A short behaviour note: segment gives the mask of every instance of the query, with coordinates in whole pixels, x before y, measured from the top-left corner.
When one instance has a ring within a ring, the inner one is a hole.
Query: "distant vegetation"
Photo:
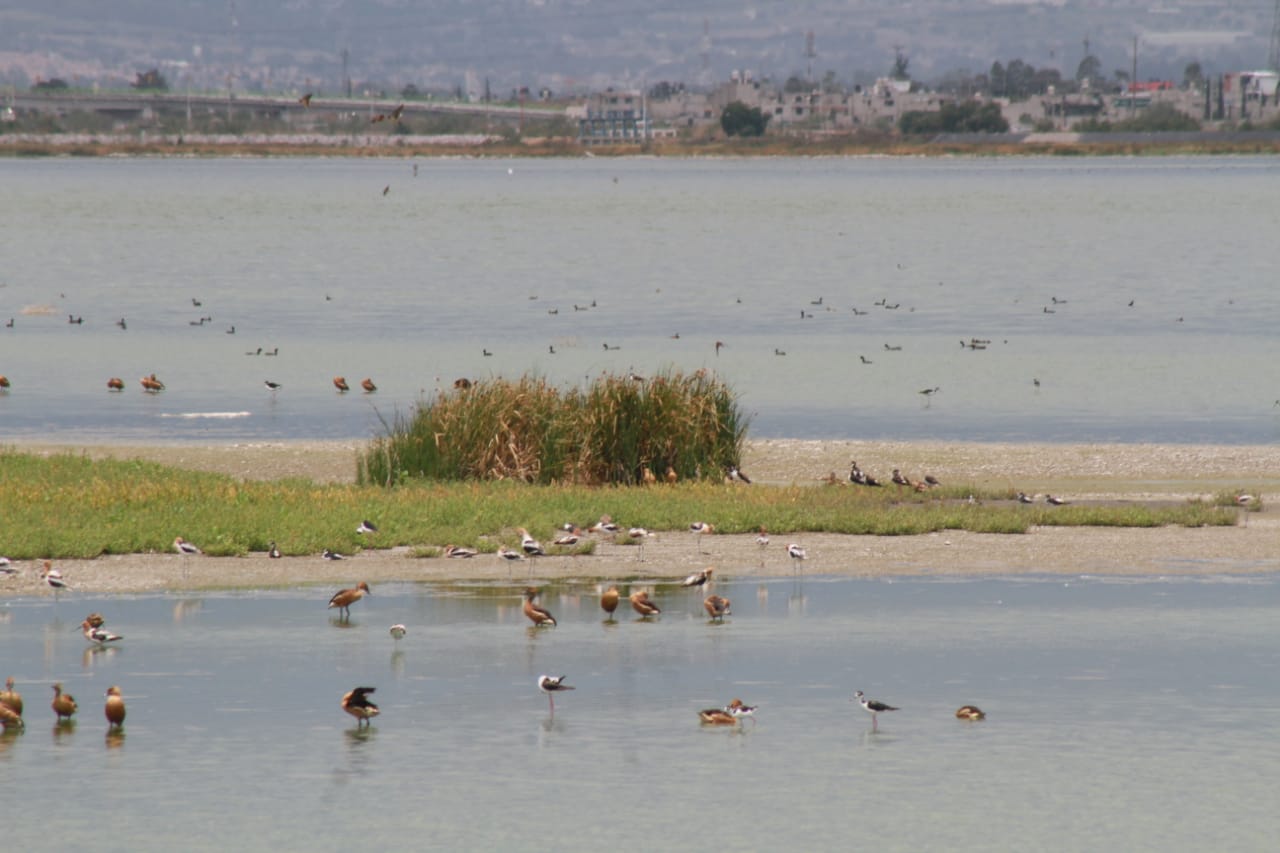
[[[359,465],[360,482],[389,485],[410,478],[445,480],[515,480],[532,483],[631,484],[641,482],[645,469],[662,478],[670,468],[678,480],[721,479],[728,467],[738,465],[748,422],[730,388],[705,370],[691,373],[669,372],[647,377],[603,375],[585,389],[555,387],[538,378],[479,380],[426,401],[409,417],[388,426],[388,435],[375,440]]]
[[[1080,132],[1133,132],[1146,133],[1180,131],[1201,131],[1201,124],[1169,103],[1157,103],[1143,109],[1133,118],[1113,122],[1103,120],[1091,119],[1074,124],[1073,130]]]
[[[758,137],[763,135],[770,119],[759,107],[751,107],[740,101],[734,101],[726,106],[722,113],[720,121],[721,127],[727,136],[734,137]]]
[[[1009,123],[1002,117],[1000,107],[992,102],[981,103],[973,100],[956,103],[944,103],[939,111],[913,111],[905,113],[899,121],[899,129],[906,136],[933,135],[941,133],[1004,133],[1009,131]]]

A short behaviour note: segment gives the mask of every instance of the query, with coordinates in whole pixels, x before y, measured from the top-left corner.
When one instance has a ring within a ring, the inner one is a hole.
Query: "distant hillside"
[[[1131,0],[924,0],[903,4],[872,0],[754,3],[744,0],[657,0],[641,5],[628,0],[312,0],[203,2],[163,0],[64,0],[9,0],[0,10],[0,83],[25,87],[34,76],[113,77],[130,82],[137,71],[158,66],[173,83],[219,89],[234,70],[239,87],[306,88],[337,92],[345,69],[355,83],[393,90],[406,86],[477,89],[487,82],[500,97],[518,85],[562,91],[679,81],[697,85],[725,79],[736,69],[776,79],[831,73],[848,84],[887,73],[898,49],[908,56],[913,77],[929,81],[956,69],[985,73],[993,61],[1021,59],[1032,65],[1055,67],[1070,78],[1084,56],[1084,39],[1107,73],[1131,68],[1134,36],[1138,38],[1138,78],[1180,78],[1187,62],[1198,61],[1207,73],[1266,66],[1275,6],[1270,0],[1231,3]]]

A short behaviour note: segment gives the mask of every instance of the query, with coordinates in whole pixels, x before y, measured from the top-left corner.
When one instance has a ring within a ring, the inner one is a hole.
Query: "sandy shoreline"
[[[1072,500],[1179,501],[1229,490],[1270,498],[1280,489],[1280,446],[982,444],[930,442],[810,441],[774,439],[749,442],[742,466],[758,483],[811,483],[831,471],[843,477],[852,458],[865,470],[885,478],[894,466],[917,478],[928,472],[945,482],[1064,495]],[[807,574],[873,577],[923,575],[983,576],[1034,573],[1077,575],[1193,575],[1270,573],[1280,571],[1280,511],[1268,505],[1263,511],[1243,513],[1236,527],[1195,529],[1036,528],[1024,535],[977,534],[958,531],[903,537],[810,534],[794,537],[808,548]],[[137,593],[167,590],[346,585],[362,578],[368,582],[474,580],[523,583],[531,568],[535,582],[568,579],[621,579],[664,582],[711,565],[728,577],[779,576],[792,572],[783,541],[776,539],[762,555],[752,536],[706,536],[702,555],[682,530],[650,539],[641,562],[636,547],[601,542],[592,556],[544,559],[512,568],[491,555],[462,561],[412,558],[406,548],[367,552],[336,564],[313,556],[269,561],[264,555],[187,560],[168,554],[110,556],[88,561],[59,560],[58,567],[77,592]],[[10,443],[4,446],[30,453],[84,453],[93,457],[138,458],[250,479],[302,477],[329,482],[352,482],[357,454],[366,444],[356,440],[339,442],[289,442],[131,446]],[[16,577],[0,578],[0,595],[48,595],[36,563],[26,562]]]

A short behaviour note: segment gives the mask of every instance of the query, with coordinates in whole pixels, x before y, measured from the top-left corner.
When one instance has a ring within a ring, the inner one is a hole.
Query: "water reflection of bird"
[[[341,705],[343,711],[358,719],[358,727],[369,725],[370,718],[380,714],[379,707],[366,697],[375,692],[376,688],[370,687],[357,687],[342,696]]]
[[[548,696],[551,714],[554,714],[554,693],[572,690],[576,688],[563,683],[566,676],[562,675],[558,677],[554,677],[546,675],[542,675],[538,678],[537,683],[539,690]]]
[[[126,715],[126,709],[119,686],[113,685],[107,689],[104,713],[110,728],[118,729],[123,726]]]
[[[557,623],[550,611],[534,602],[540,591],[535,587],[528,587],[524,592],[525,601],[523,605],[523,613],[536,627],[549,626],[555,626]]]
[[[349,607],[367,595],[372,595],[366,582],[360,581],[355,588],[342,589],[333,595],[328,604],[328,609],[339,608],[341,618],[349,618]]]
[[[865,697],[862,691],[855,691],[855,699],[867,712],[871,714],[873,722],[873,731],[877,729],[877,714],[881,712],[900,710],[898,708],[876,700],[872,700]]]
[[[51,708],[57,716],[57,722],[70,722],[72,717],[78,711],[78,705],[71,695],[62,692],[62,685],[59,681],[52,685],[54,697],[51,703]]]

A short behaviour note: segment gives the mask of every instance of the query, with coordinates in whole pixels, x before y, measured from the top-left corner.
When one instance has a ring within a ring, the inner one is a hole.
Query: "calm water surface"
[[[952,849],[1270,849],[1280,828],[1270,781],[1280,753],[1280,577],[1246,579],[807,580],[721,583],[735,610],[724,625],[708,624],[699,609],[701,595],[659,586],[660,621],[602,623],[594,585],[548,587],[544,599],[562,624],[539,632],[526,627],[515,591],[504,586],[412,584],[379,585],[342,626],[325,610],[328,588],[182,597],[15,599],[0,606],[0,674],[14,674],[28,705],[26,733],[0,739],[7,848],[32,850],[58,847],[104,850],[219,849],[336,849],[353,844],[439,849],[828,849],[858,844],[889,850]],[[759,706],[758,723],[733,731],[699,727],[695,712],[737,697]],[[357,684],[375,686],[383,713],[365,733],[337,708],[340,695]],[[92,609],[127,638],[119,648],[89,653],[74,626]],[[130,711],[122,739],[107,738],[101,696],[110,684],[121,685]],[[56,728],[48,704],[53,680],[61,680],[82,705],[74,728]],[[553,718],[533,682],[541,673],[567,674],[576,691],[561,695]],[[882,716],[879,733],[849,697],[859,688],[902,709]],[[963,702],[982,705],[989,719],[966,725],[951,715]],[[410,626],[398,646],[386,633],[393,621]]]
[[[565,160],[543,161],[0,159],[0,226],[5,236],[0,299],[0,369],[14,386],[0,398],[1,436],[107,441],[364,437],[457,378],[538,373],[567,386],[608,371],[712,368],[734,385],[759,437],[1263,443],[1280,439],[1280,365],[1274,357],[1280,302],[1273,235],[1280,229],[1280,173],[1271,157],[1058,160]],[[375,378],[378,394],[336,396],[329,381]],[[169,389],[147,398],[136,379],[156,371]],[[110,375],[126,379],[126,393],[105,392]],[[972,338],[992,341],[985,351],[960,347]],[[284,383],[276,395],[264,390],[263,379]],[[930,402],[916,392],[940,387]]]

